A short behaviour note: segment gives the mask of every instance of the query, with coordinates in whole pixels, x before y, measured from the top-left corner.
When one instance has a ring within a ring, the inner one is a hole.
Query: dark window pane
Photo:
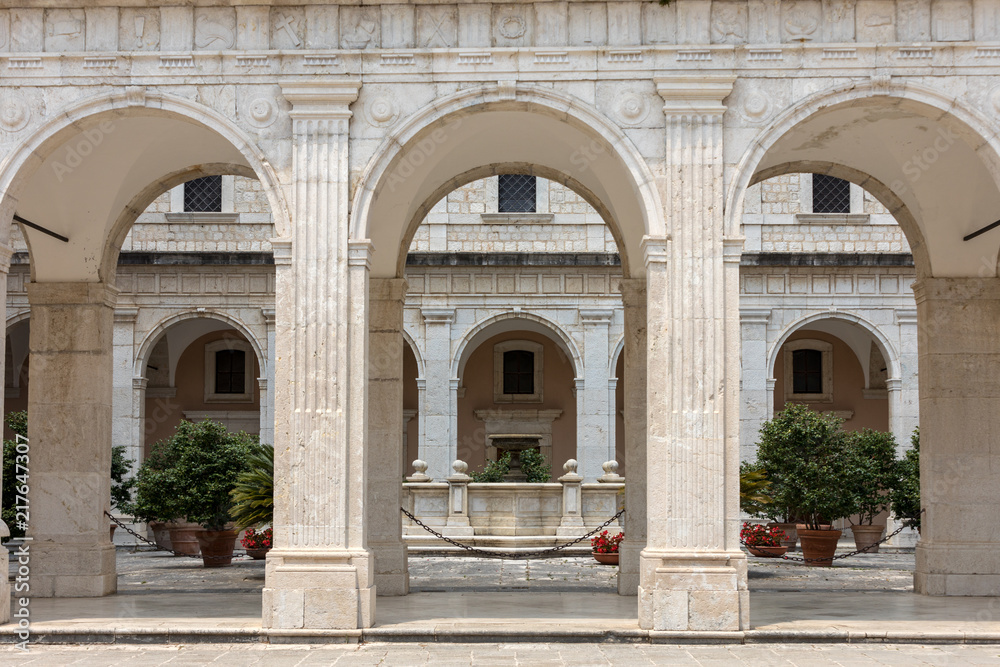
[[[498,191],[499,198],[498,211],[504,213],[527,213],[536,211],[536,180],[534,176],[526,175],[500,175]]]
[[[534,380],[534,353],[527,351],[516,350],[505,352],[503,356],[503,394],[534,394],[533,384]]]
[[[189,212],[221,212],[222,204],[222,176],[209,176],[188,181],[184,185],[184,211]]]
[[[819,394],[823,392],[822,362],[822,354],[820,350],[804,349],[792,351],[793,379],[793,394]]]
[[[813,174],[813,213],[850,213],[850,183],[845,180],[821,174]]]
[[[215,394],[246,394],[245,369],[245,352],[241,350],[221,350],[216,353],[215,359],[216,363]]]

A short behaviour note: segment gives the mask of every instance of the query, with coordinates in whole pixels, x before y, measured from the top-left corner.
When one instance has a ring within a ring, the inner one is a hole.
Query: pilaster
[[[655,630],[732,631],[749,627],[745,558],[731,529],[737,519],[732,504],[737,492],[738,444],[733,433],[727,433],[728,414],[734,403],[727,393],[738,390],[738,365],[735,378],[726,356],[739,313],[727,297],[726,248],[723,239],[723,99],[732,91],[733,76],[680,76],[655,79],[658,91],[664,99],[666,169],[662,184],[670,238],[644,240],[647,273],[648,319],[647,446],[647,544],[640,556],[639,627]]]
[[[637,595],[639,583],[639,555],[646,544],[647,490],[647,478],[645,472],[647,461],[646,431],[647,425],[646,392],[647,326],[647,299],[645,279],[627,279],[620,282],[623,301],[625,342],[623,350],[624,412],[624,461],[628,471],[628,482],[625,486],[624,540],[620,545],[618,592],[622,595]]]
[[[292,226],[290,239],[273,243],[276,268],[275,357],[283,362],[275,375],[275,548],[268,554],[263,602],[263,626],[284,629],[363,628],[373,624],[375,600],[372,556],[365,544],[365,508],[367,291],[369,242],[349,240],[348,148],[350,105],[357,97],[361,82],[346,79],[282,87],[282,93],[292,105]]]
[[[595,482],[601,473],[601,466],[605,461],[614,459],[614,431],[609,429],[609,414],[613,414],[614,402],[608,403],[609,369],[609,360],[611,353],[611,344],[609,334],[613,311],[601,309],[581,309],[580,314],[584,337],[583,354],[583,367],[580,371],[584,380],[582,390],[577,390],[577,456],[579,471],[585,483]]]
[[[433,479],[442,480],[451,473],[451,461],[457,458],[455,429],[457,425],[457,412],[452,408],[457,401],[457,382],[451,382],[451,336],[455,313],[454,309],[436,308],[426,308],[421,311],[424,322],[425,333],[424,337],[425,383],[419,412],[423,415],[423,429],[418,457],[428,463],[428,472]]]
[[[768,401],[767,338],[767,328],[771,315],[771,308],[739,308],[741,369],[740,444],[741,459],[752,460],[756,458],[756,444],[760,427],[769,417]]]
[[[28,393],[30,475],[28,536],[32,538],[31,594],[35,597],[86,597],[107,595],[116,591],[115,556],[104,512],[110,509],[110,481],[112,409],[114,306],[118,290],[104,283],[30,283],[27,294],[31,305],[30,356],[31,380]]]
[[[267,368],[264,376],[258,379],[261,390],[261,411],[260,438],[261,442],[274,443],[274,407],[275,365],[276,361],[275,354],[275,309],[268,308],[261,311],[264,320],[266,333],[266,346],[265,355]]]

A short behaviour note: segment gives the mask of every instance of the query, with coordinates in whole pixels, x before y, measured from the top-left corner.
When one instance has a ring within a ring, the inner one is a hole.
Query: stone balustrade
[[[447,536],[461,539],[467,537],[496,537],[529,538],[546,537],[571,538],[578,537],[602,524],[617,512],[623,501],[624,478],[616,476],[618,481],[582,484],[580,476],[576,474],[577,462],[571,458],[563,467],[565,473],[556,483],[473,483],[465,473],[468,465],[459,460],[453,463],[454,474],[445,482],[409,481],[403,484],[404,507],[425,524]],[[414,536],[430,536],[424,529],[404,517],[403,522],[404,540]],[[612,532],[620,532],[623,523],[620,519],[608,529]],[[604,470],[617,469],[617,463],[608,462]]]

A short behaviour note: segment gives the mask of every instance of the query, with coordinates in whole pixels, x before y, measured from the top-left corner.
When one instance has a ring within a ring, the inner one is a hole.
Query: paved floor
[[[0,647],[0,663],[12,666],[32,665],[36,666],[63,665],[110,667],[117,665],[172,666],[209,664],[272,667],[326,665],[372,665],[395,666],[432,665],[439,667],[474,665],[478,667],[619,665],[629,667],[648,665],[745,665],[756,667],[784,665],[818,666],[893,665],[919,666],[926,665],[1000,665],[1000,648],[994,646],[856,645],[787,645],[712,647],[683,647],[625,644],[388,644],[373,643],[349,647],[311,646],[284,647],[261,645],[234,646],[230,645],[170,646],[60,647],[34,646],[26,654],[9,647]]]

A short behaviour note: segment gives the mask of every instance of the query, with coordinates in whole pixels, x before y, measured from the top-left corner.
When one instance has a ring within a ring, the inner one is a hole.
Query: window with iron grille
[[[222,175],[199,178],[184,183],[184,212],[222,212]]]
[[[245,350],[220,350],[215,353],[215,394],[246,394],[246,389],[245,365],[246,361]]]
[[[536,177],[528,175],[507,174],[498,176],[498,212],[503,213],[536,213]]]
[[[503,394],[519,394],[523,395],[534,394],[534,355],[531,351],[519,350],[503,352]]]
[[[792,358],[793,394],[823,394],[822,351],[813,349],[800,349],[792,351]]]
[[[814,213],[850,213],[850,183],[845,180],[821,174],[814,174],[812,192]]]

